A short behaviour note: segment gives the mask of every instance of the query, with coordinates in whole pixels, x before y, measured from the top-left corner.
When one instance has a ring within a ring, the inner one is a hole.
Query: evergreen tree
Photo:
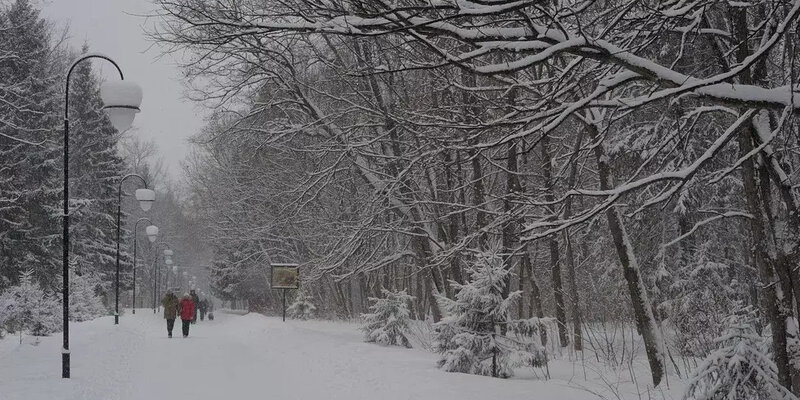
[[[93,319],[107,314],[107,310],[103,304],[101,299],[96,293],[97,279],[89,275],[79,275],[75,273],[73,268],[70,277],[70,320],[79,322]]]
[[[410,342],[406,335],[409,331],[410,313],[408,306],[415,299],[404,291],[393,292],[383,288],[384,298],[370,298],[369,300],[374,303],[370,306],[371,313],[363,314],[362,317],[365,325],[361,328],[365,335],[366,342],[375,342],[384,345],[395,345],[410,348],[411,346]]]
[[[61,329],[60,310],[60,303],[56,297],[42,288],[34,278],[32,270],[20,272],[19,284],[6,289],[0,296],[0,305],[5,306],[0,311],[0,319],[5,321],[5,329],[10,332],[19,332],[26,331],[35,336],[41,336],[48,335]]]
[[[81,62],[73,72],[70,84],[70,199],[74,211],[70,226],[72,253],[77,261],[77,270],[84,274],[98,274],[102,282],[112,282],[115,274],[117,189],[125,165],[117,153],[117,143],[120,137],[102,110],[103,105],[99,95],[99,85],[89,62]],[[122,254],[125,260],[127,265],[127,254]],[[88,48],[84,45],[83,52],[88,52]]]
[[[718,348],[707,357],[693,372],[684,396],[685,400],[797,400],[798,398],[780,384],[777,367],[768,354],[768,343],[756,333],[753,323],[757,317],[753,311],[748,308],[738,315],[733,315],[727,318],[727,328],[724,334],[717,339]]]
[[[305,320],[313,317],[317,307],[311,302],[312,298],[303,292],[299,292],[296,296],[291,305],[287,308],[287,312],[291,318]]]
[[[531,344],[512,340],[505,335],[508,325],[527,327],[530,332],[536,331],[533,324],[521,324],[517,321],[510,321],[509,313],[521,294],[519,291],[505,293],[510,273],[504,266],[503,258],[497,249],[479,253],[475,264],[467,269],[471,279],[466,284],[450,283],[457,292],[453,301],[443,296],[439,299],[448,315],[435,325],[434,349],[442,355],[437,365],[447,371],[496,376],[506,378],[513,375],[513,368],[524,365],[539,365],[544,361],[543,350]]]
[[[58,240],[60,208],[59,155],[60,148],[58,131],[59,123],[58,113],[61,96],[59,78],[62,69],[52,48],[50,30],[47,22],[39,17],[39,12],[26,0],[18,0],[8,8],[0,11],[0,114],[0,266],[0,289],[15,284],[22,268],[32,268],[34,276],[47,287],[55,287],[60,266]]]

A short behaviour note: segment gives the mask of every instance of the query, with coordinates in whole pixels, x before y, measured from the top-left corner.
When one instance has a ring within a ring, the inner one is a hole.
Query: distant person
[[[209,301],[208,306],[208,319],[211,321],[215,320],[214,319],[214,312],[213,314],[214,309],[214,305],[213,301]]]
[[[171,290],[170,289],[162,299],[161,303],[164,309],[163,315],[166,320],[167,326],[168,337],[172,339],[172,333],[175,321],[179,308],[179,300],[175,294]]]
[[[193,317],[191,318],[191,322],[192,324],[196,323],[198,314],[198,310],[197,307],[199,304],[199,298],[194,289],[193,288],[190,292],[191,300],[192,300],[195,307],[194,310]]]
[[[200,320],[203,321],[208,310],[208,301],[205,299],[200,300],[200,301],[198,305],[200,316]]]
[[[184,338],[188,337],[189,332],[190,324],[193,318],[196,314],[195,304],[191,297],[189,293],[185,293],[179,304],[180,308],[180,314],[182,322],[182,332]]]

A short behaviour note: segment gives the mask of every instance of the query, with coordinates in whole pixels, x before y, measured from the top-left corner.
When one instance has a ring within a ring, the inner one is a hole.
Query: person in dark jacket
[[[193,288],[190,292],[191,300],[192,300],[195,307],[194,309],[194,313],[192,318],[191,321],[192,324],[195,324],[197,320],[197,315],[198,311],[197,307],[199,304],[199,298],[194,289]]]
[[[201,299],[203,300],[200,300],[198,305],[200,316],[200,320],[203,321],[208,310],[208,301],[205,299]]]
[[[167,326],[168,337],[171,338],[176,316],[179,310],[179,301],[176,295],[172,291],[168,291],[161,301],[164,311],[163,313],[165,320],[166,318]]]
[[[192,319],[196,314],[195,304],[192,299],[189,293],[185,293],[179,304],[180,310],[180,315],[182,322],[182,327],[183,337],[186,338],[189,333],[189,329]]]

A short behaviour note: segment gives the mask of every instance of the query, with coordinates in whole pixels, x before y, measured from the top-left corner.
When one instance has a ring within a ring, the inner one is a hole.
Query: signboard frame
[[[300,283],[299,264],[293,263],[271,263],[270,285],[272,289],[282,289],[282,319],[285,323],[286,315],[286,289],[295,290],[299,289]],[[275,278],[282,278],[281,282],[277,282]],[[276,274],[276,270],[282,273]]]
[[[271,269],[270,284],[272,289],[299,289],[300,283],[299,264],[283,263],[270,263]],[[287,272],[290,279],[288,283],[286,279]],[[283,278],[282,281],[276,281],[276,278]],[[294,283],[290,283],[292,279]],[[278,272],[276,275],[276,269]],[[279,272],[284,271],[286,272]]]

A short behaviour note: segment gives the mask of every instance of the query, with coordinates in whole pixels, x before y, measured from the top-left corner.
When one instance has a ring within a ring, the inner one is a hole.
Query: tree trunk
[[[605,211],[609,228],[628,288],[637,328],[643,339],[645,348],[651,371],[654,386],[658,386],[664,374],[664,358],[662,348],[663,344],[640,271],[633,247],[618,210],[612,206]],[[594,147],[601,190],[608,190],[612,189],[610,167],[607,162],[607,158],[602,142]],[[597,129],[590,124],[588,128],[592,139],[597,138]]]
[[[540,290],[537,282],[533,268],[533,264],[531,259],[530,252],[526,250],[523,253],[523,265],[528,270],[528,274],[530,287],[530,302],[529,307],[531,315],[535,312],[537,318],[541,319],[544,318],[543,308],[541,300]],[[545,346],[548,339],[546,330],[542,330],[540,334],[542,345]]]
[[[561,347],[566,347],[569,342],[563,292],[562,274],[560,262],[559,245],[557,237],[551,236],[546,239],[548,243],[550,256],[551,268],[551,276],[554,295],[556,317],[558,324],[559,337]],[[549,151],[549,137],[546,135],[540,140],[542,160],[542,168],[544,180],[545,192],[545,200],[548,202],[553,202],[555,198],[554,194],[555,190],[552,174],[552,162]],[[549,211],[554,214],[555,210],[552,206]],[[551,216],[555,219],[555,214]]]
[[[575,350],[579,351],[582,350],[582,317],[580,309],[579,298],[576,279],[575,262],[575,258],[570,235],[570,229],[564,230],[565,256],[567,267],[568,282],[570,294],[570,312],[572,317],[574,334],[573,338]],[[570,170],[567,183],[567,190],[574,189],[577,178],[577,159],[581,148],[584,135],[584,131],[580,129],[577,134],[572,154],[570,158]],[[568,197],[565,201],[563,219],[565,220],[571,217],[572,201],[572,197]]]

